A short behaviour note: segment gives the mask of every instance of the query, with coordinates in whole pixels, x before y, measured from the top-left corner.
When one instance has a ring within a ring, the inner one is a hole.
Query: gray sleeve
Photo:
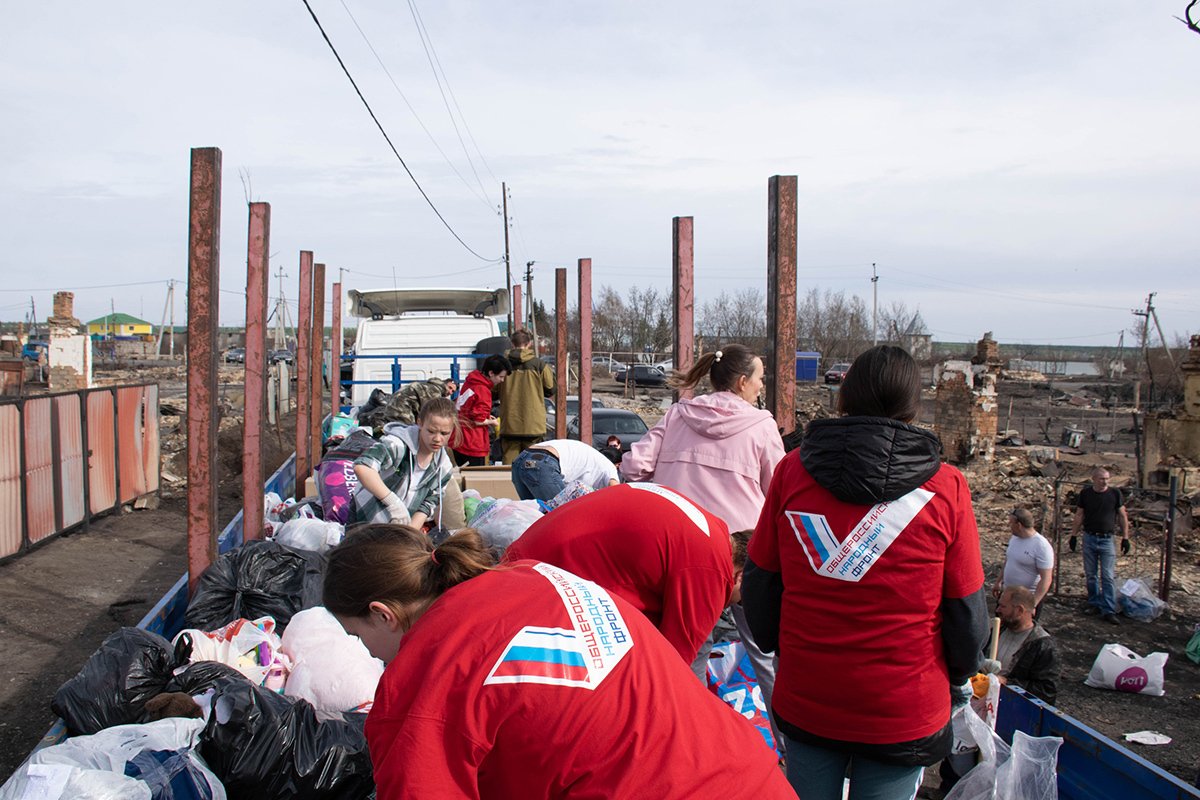
[[[960,685],[977,672],[983,656],[983,649],[989,635],[988,614],[984,591],[982,587],[974,593],[964,598],[945,598],[942,603],[942,641],[951,685]]]

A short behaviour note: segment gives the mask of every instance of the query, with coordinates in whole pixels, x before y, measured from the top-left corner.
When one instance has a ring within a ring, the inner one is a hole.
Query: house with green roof
[[[91,337],[103,338],[111,336],[123,337],[150,336],[153,332],[153,327],[151,323],[123,313],[112,313],[87,322],[87,332]]]

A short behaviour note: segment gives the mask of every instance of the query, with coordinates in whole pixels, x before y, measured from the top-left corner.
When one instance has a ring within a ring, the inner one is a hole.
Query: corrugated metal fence
[[[0,401],[0,559],[12,556],[51,536],[61,533],[159,488],[160,458],[158,384],[108,387]]]

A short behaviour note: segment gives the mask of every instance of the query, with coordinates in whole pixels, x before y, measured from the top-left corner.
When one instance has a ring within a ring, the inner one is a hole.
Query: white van
[[[349,290],[345,303],[347,315],[359,318],[352,379],[351,405],[363,405],[376,387],[392,392],[392,364],[399,362],[403,383],[433,377],[450,378],[453,357],[474,354],[480,341],[503,335],[501,323],[509,311],[509,293],[503,289],[436,288],[432,289],[401,289]],[[460,381],[483,359],[457,358]],[[437,358],[415,357],[441,355]]]

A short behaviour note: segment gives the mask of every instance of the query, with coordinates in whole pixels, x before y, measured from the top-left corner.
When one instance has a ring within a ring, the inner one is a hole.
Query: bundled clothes
[[[410,515],[422,512],[429,518],[441,503],[444,491],[451,478],[453,466],[445,449],[437,450],[427,468],[422,471],[417,465],[419,427],[395,423],[386,426],[384,436],[355,460],[354,465],[364,465],[377,471],[389,489],[405,502]],[[351,522],[388,522],[390,517],[385,506],[365,488],[360,487],[355,494]],[[416,486],[411,485],[416,475]]]
[[[428,400],[447,396],[445,379],[432,378],[427,380],[406,384],[393,394],[377,398],[376,392],[372,393],[371,401],[378,403],[373,406],[370,401],[359,413],[358,418],[359,424],[380,430],[389,424],[397,423],[407,425],[415,424],[421,408]]]
[[[940,441],[932,433],[892,419],[855,416],[811,422],[801,448],[785,457],[777,469],[751,543],[743,581],[743,601],[752,630],[763,649],[778,645],[779,667],[772,712],[783,734],[805,744],[904,766],[928,766],[947,755],[951,747],[950,687],[963,684],[977,669],[988,628],[979,539],[967,484],[959,470],[939,462]]]
[[[475,577],[444,592],[407,632],[381,680],[365,727],[379,800],[430,798],[647,798],[681,800],[703,797],[795,798],[761,736],[701,685],[648,620],[621,597],[555,566],[531,561],[520,561]]]

